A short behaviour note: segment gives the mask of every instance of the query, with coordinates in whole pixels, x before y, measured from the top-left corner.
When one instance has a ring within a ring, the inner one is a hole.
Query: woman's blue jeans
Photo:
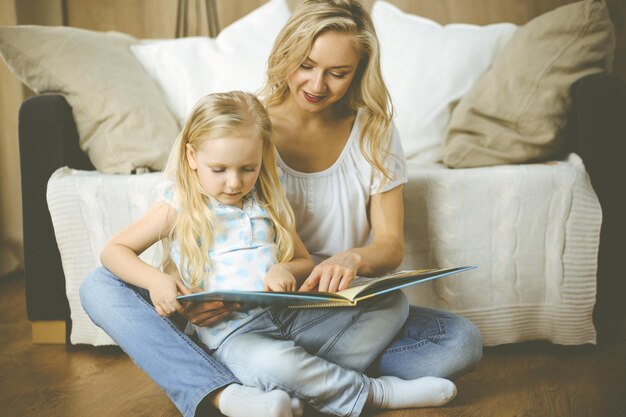
[[[93,322],[104,330],[166,393],[185,417],[193,417],[200,401],[213,391],[229,384],[239,382],[228,369],[218,362],[179,329],[170,319],[159,316],[151,305],[147,291],[135,287],[120,280],[105,268],[101,267],[94,270],[84,281],[80,289],[80,296],[83,307]],[[410,306],[408,318],[394,339],[368,369],[373,375],[392,375],[411,380],[423,376],[454,377],[468,371],[478,363],[482,356],[482,340],[478,329],[468,320],[452,313],[414,306]]]

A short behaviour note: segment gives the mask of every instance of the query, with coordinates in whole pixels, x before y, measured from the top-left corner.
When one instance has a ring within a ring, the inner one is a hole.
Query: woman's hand
[[[241,306],[236,303],[225,303],[218,301],[213,301],[209,302],[185,302],[181,311],[179,311],[188,321],[197,326],[202,327],[208,326],[216,323],[224,319],[233,312],[239,309]],[[182,294],[189,294],[203,291],[198,288],[189,289],[181,283],[182,287],[178,287]]]
[[[270,268],[265,277],[264,282],[264,290],[273,292],[280,291],[295,291],[296,289],[297,282],[294,276],[284,264],[276,264]]]
[[[314,291],[317,286],[317,291],[326,292],[334,292],[348,288],[350,284],[355,277],[359,268],[361,261],[361,256],[355,252],[349,251],[343,251],[325,260],[316,266],[300,288],[299,291]]]
[[[177,311],[182,311],[183,309],[182,305],[177,300],[178,290],[179,286],[184,286],[182,283],[168,275],[163,274],[151,280],[147,288],[153,305],[158,314],[163,317],[169,317]]]
[[[372,227],[372,240],[368,245],[338,253],[317,265],[298,291],[312,291],[316,289],[320,291],[334,292],[348,288],[357,273],[366,276],[378,276],[396,268],[402,261],[404,254],[404,236],[403,225],[404,211],[402,186],[398,186],[389,191],[373,195],[370,202],[369,214]]]

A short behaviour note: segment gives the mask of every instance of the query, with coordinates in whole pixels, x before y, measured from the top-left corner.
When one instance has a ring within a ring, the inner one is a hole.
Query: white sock
[[[291,398],[291,406],[293,417],[302,417],[302,416],[304,412],[304,408],[305,402],[298,398]]]
[[[221,393],[219,401],[219,409],[221,413],[229,417],[293,417],[292,408],[292,400],[286,392],[279,390],[265,392],[258,388],[234,384],[230,384]]]
[[[451,381],[446,379],[435,377],[424,377],[413,380],[404,380],[396,377],[388,376],[384,376],[379,378],[371,379],[372,392],[370,396],[371,400],[371,406],[383,409],[390,409],[413,408],[442,406],[454,398],[457,392],[455,384]]]

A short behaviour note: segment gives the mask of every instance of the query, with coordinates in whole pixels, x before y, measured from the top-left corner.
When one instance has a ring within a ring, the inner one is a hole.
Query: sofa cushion
[[[272,0],[222,30],[216,38],[202,37],[194,37],[166,40],[146,40],[133,45],[130,49],[148,73],[158,84],[164,93],[168,105],[182,127],[186,117],[199,98],[209,93],[233,90],[256,92],[264,84],[266,71],[266,62],[275,39],[291,14],[285,0]]]
[[[407,160],[433,162],[439,159],[439,151],[449,120],[452,108],[491,64],[495,56],[506,44],[517,29],[516,25],[504,23],[481,26],[466,24],[451,24],[443,26],[429,19],[405,13],[387,2],[378,1],[373,5],[372,18],[381,44],[381,68],[396,111],[395,122],[400,133]]]
[[[128,173],[138,169],[159,170],[163,168],[178,129],[175,119],[167,108],[158,86],[150,79],[128,49],[136,40],[130,36],[115,32],[104,33],[66,27],[20,26],[0,27],[0,54],[10,69],[30,88],[38,93],[54,92],[64,96],[72,108],[80,138],[80,146],[88,155],[96,169],[108,173]]]
[[[518,163],[547,159],[559,151],[561,143],[559,132],[566,122],[566,115],[570,105],[570,88],[575,81],[586,75],[608,71],[612,62],[615,42],[613,29],[605,2],[586,0],[563,6],[534,19],[519,29],[493,63],[492,67],[479,79],[454,110],[442,149],[443,160],[446,165],[456,168]]]

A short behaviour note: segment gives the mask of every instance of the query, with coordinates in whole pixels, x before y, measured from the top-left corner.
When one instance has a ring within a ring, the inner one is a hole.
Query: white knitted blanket
[[[572,153],[566,160],[547,164],[522,165],[452,170],[439,165],[409,165],[409,182],[405,187],[405,216],[406,256],[401,268],[418,268],[436,266],[478,265],[479,269],[405,289],[411,303],[453,310],[477,323],[487,346],[542,338],[558,344],[596,343],[596,335],[591,318],[595,300],[597,256],[602,211],[580,158]],[[78,289],[83,278],[99,264],[99,252],[110,236],[142,214],[156,199],[156,186],[161,174],[112,175],[61,168],[49,180],[47,198],[64,269],[72,322],[71,343],[103,345],[115,343],[88,319],[79,302]],[[158,249],[154,247],[142,255],[142,259],[155,264],[161,259]]]

